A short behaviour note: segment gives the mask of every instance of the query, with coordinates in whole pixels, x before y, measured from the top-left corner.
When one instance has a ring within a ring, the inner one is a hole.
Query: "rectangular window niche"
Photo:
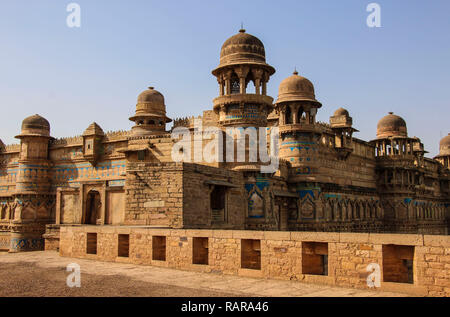
[[[97,233],[87,233],[86,252],[88,254],[97,254]]]
[[[193,264],[197,264],[208,265],[208,249],[209,251],[208,242],[208,238],[198,237],[194,237],[193,240]]]
[[[241,267],[248,269],[261,270],[261,244],[260,240],[248,239],[242,239],[241,242]]]
[[[320,275],[328,276],[328,243],[318,242],[302,242],[302,270],[303,274]]]
[[[152,260],[165,261],[166,261],[166,237],[164,236],[153,236],[152,239]]]
[[[119,234],[118,239],[118,256],[121,257],[129,257],[129,234]]]
[[[414,246],[394,245],[382,245],[383,265],[383,281],[386,282],[407,283],[414,284],[413,270],[414,250],[415,250]]]

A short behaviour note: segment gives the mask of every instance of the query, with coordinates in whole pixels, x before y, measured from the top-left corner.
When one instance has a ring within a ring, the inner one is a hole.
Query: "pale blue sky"
[[[319,120],[327,121],[334,111],[342,105],[349,110],[356,128],[362,131],[355,136],[367,140],[375,138],[377,121],[391,110],[407,121],[409,135],[421,137],[430,156],[437,154],[440,137],[450,132],[450,0],[419,1],[409,0],[375,1],[381,5],[381,28],[368,28],[366,24],[366,5],[373,1],[353,0],[277,1],[245,0],[209,1],[191,0],[187,1],[87,0],[70,1],[54,0],[0,0],[0,104],[2,116],[0,138],[6,144],[19,142],[13,138],[20,132],[20,123],[27,116],[37,113],[50,120],[53,137],[80,135],[90,123],[96,121],[105,131],[131,128],[132,124],[128,119],[134,112],[137,94],[151,85],[165,95],[168,115],[173,118],[188,115],[197,115],[212,108],[212,100],[218,93],[217,82],[210,71],[217,66],[222,43],[237,32],[242,21],[247,32],[260,38],[265,45],[267,60],[277,70],[269,83],[268,93],[276,99],[279,82],[291,74],[295,67],[315,84],[317,98],[323,105],[318,114]],[[76,1],[81,7],[81,28],[66,27],[66,5]]]

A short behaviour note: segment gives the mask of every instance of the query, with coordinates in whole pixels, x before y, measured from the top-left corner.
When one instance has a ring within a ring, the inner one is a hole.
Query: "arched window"
[[[1,204],[0,206],[1,212],[0,219],[6,219],[6,211],[7,205],[5,204]]]
[[[301,118],[302,118],[302,116],[304,112],[303,113],[303,108],[301,107],[299,107],[297,114],[297,120],[298,122],[296,123],[299,123]]]
[[[361,210],[359,202],[356,202],[354,206],[355,215],[355,219],[361,219]]]
[[[210,194],[210,205],[211,211],[212,221],[217,222],[224,222],[225,220],[226,197],[226,187],[220,186],[215,186],[211,193]]]
[[[342,214],[342,210],[341,205],[340,203],[336,203],[335,209],[335,213],[334,220],[338,221],[341,220]]]
[[[230,81],[231,83],[231,94],[239,94],[240,92],[240,81],[236,74],[233,74]]]
[[[100,209],[101,207],[101,201],[99,192],[94,190],[91,190],[87,195],[85,215],[84,220],[84,224],[96,224],[101,215]]]
[[[286,108],[285,115],[285,124],[292,124],[292,116],[291,109],[288,105]]]

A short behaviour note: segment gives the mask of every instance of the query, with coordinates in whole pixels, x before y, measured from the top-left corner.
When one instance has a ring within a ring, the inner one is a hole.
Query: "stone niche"
[[[119,234],[118,237],[118,256],[121,257],[129,257],[129,252],[130,238],[129,234]]]
[[[86,253],[89,254],[97,254],[97,233],[87,233],[86,240]]]
[[[328,243],[320,242],[302,242],[302,274],[321,275],[328,275]]]
[[[193,240],[193,264],[209,265],[208,264],[208,252],[209,254],[208,238],[200,237],[194,237]]]
[[[162,261],[166,261],[166,237],[164,236],[153,236],[152,239],[152,260]]]
[[[80,206],[80,196],[78,192],[73,190],[71,191],[62,192],[60,198],[60,224],[73,224],[81,221]]]
[[[251,269],[256,270],[261,270],[261,241],[253,239],[241,239],[241,268]]]
[[[383,281],[386,282],[406,283],[413,284],[414,282],[413,268],[414,260],[414,254],[415,248],[414,246],[396,245],[382,245],[383,261]]]

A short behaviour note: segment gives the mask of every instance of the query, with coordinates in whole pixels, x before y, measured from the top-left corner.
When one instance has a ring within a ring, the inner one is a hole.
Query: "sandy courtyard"
[[[203,297],[235,297],[244,296],[248,297],[285,296],[301,297],[305,296],[312,297],[343,296],[347,297],[400,296],[406,296],[402,294],[369,290],[362,290],[307,284],[294,281],[287,281],[260,279],[206,273],[190,272],[163,268],[120,263],[103,262],[81,259],[60,257],[57,252],[49,251],[39,252],[7,253],[0,253],[0,296],[4,297],[25,296],[112,296]],[[66,281],[69,274],[66,270],[68,263],[76,263],[80,265],[81,271],[81,287],[68,288]]]

